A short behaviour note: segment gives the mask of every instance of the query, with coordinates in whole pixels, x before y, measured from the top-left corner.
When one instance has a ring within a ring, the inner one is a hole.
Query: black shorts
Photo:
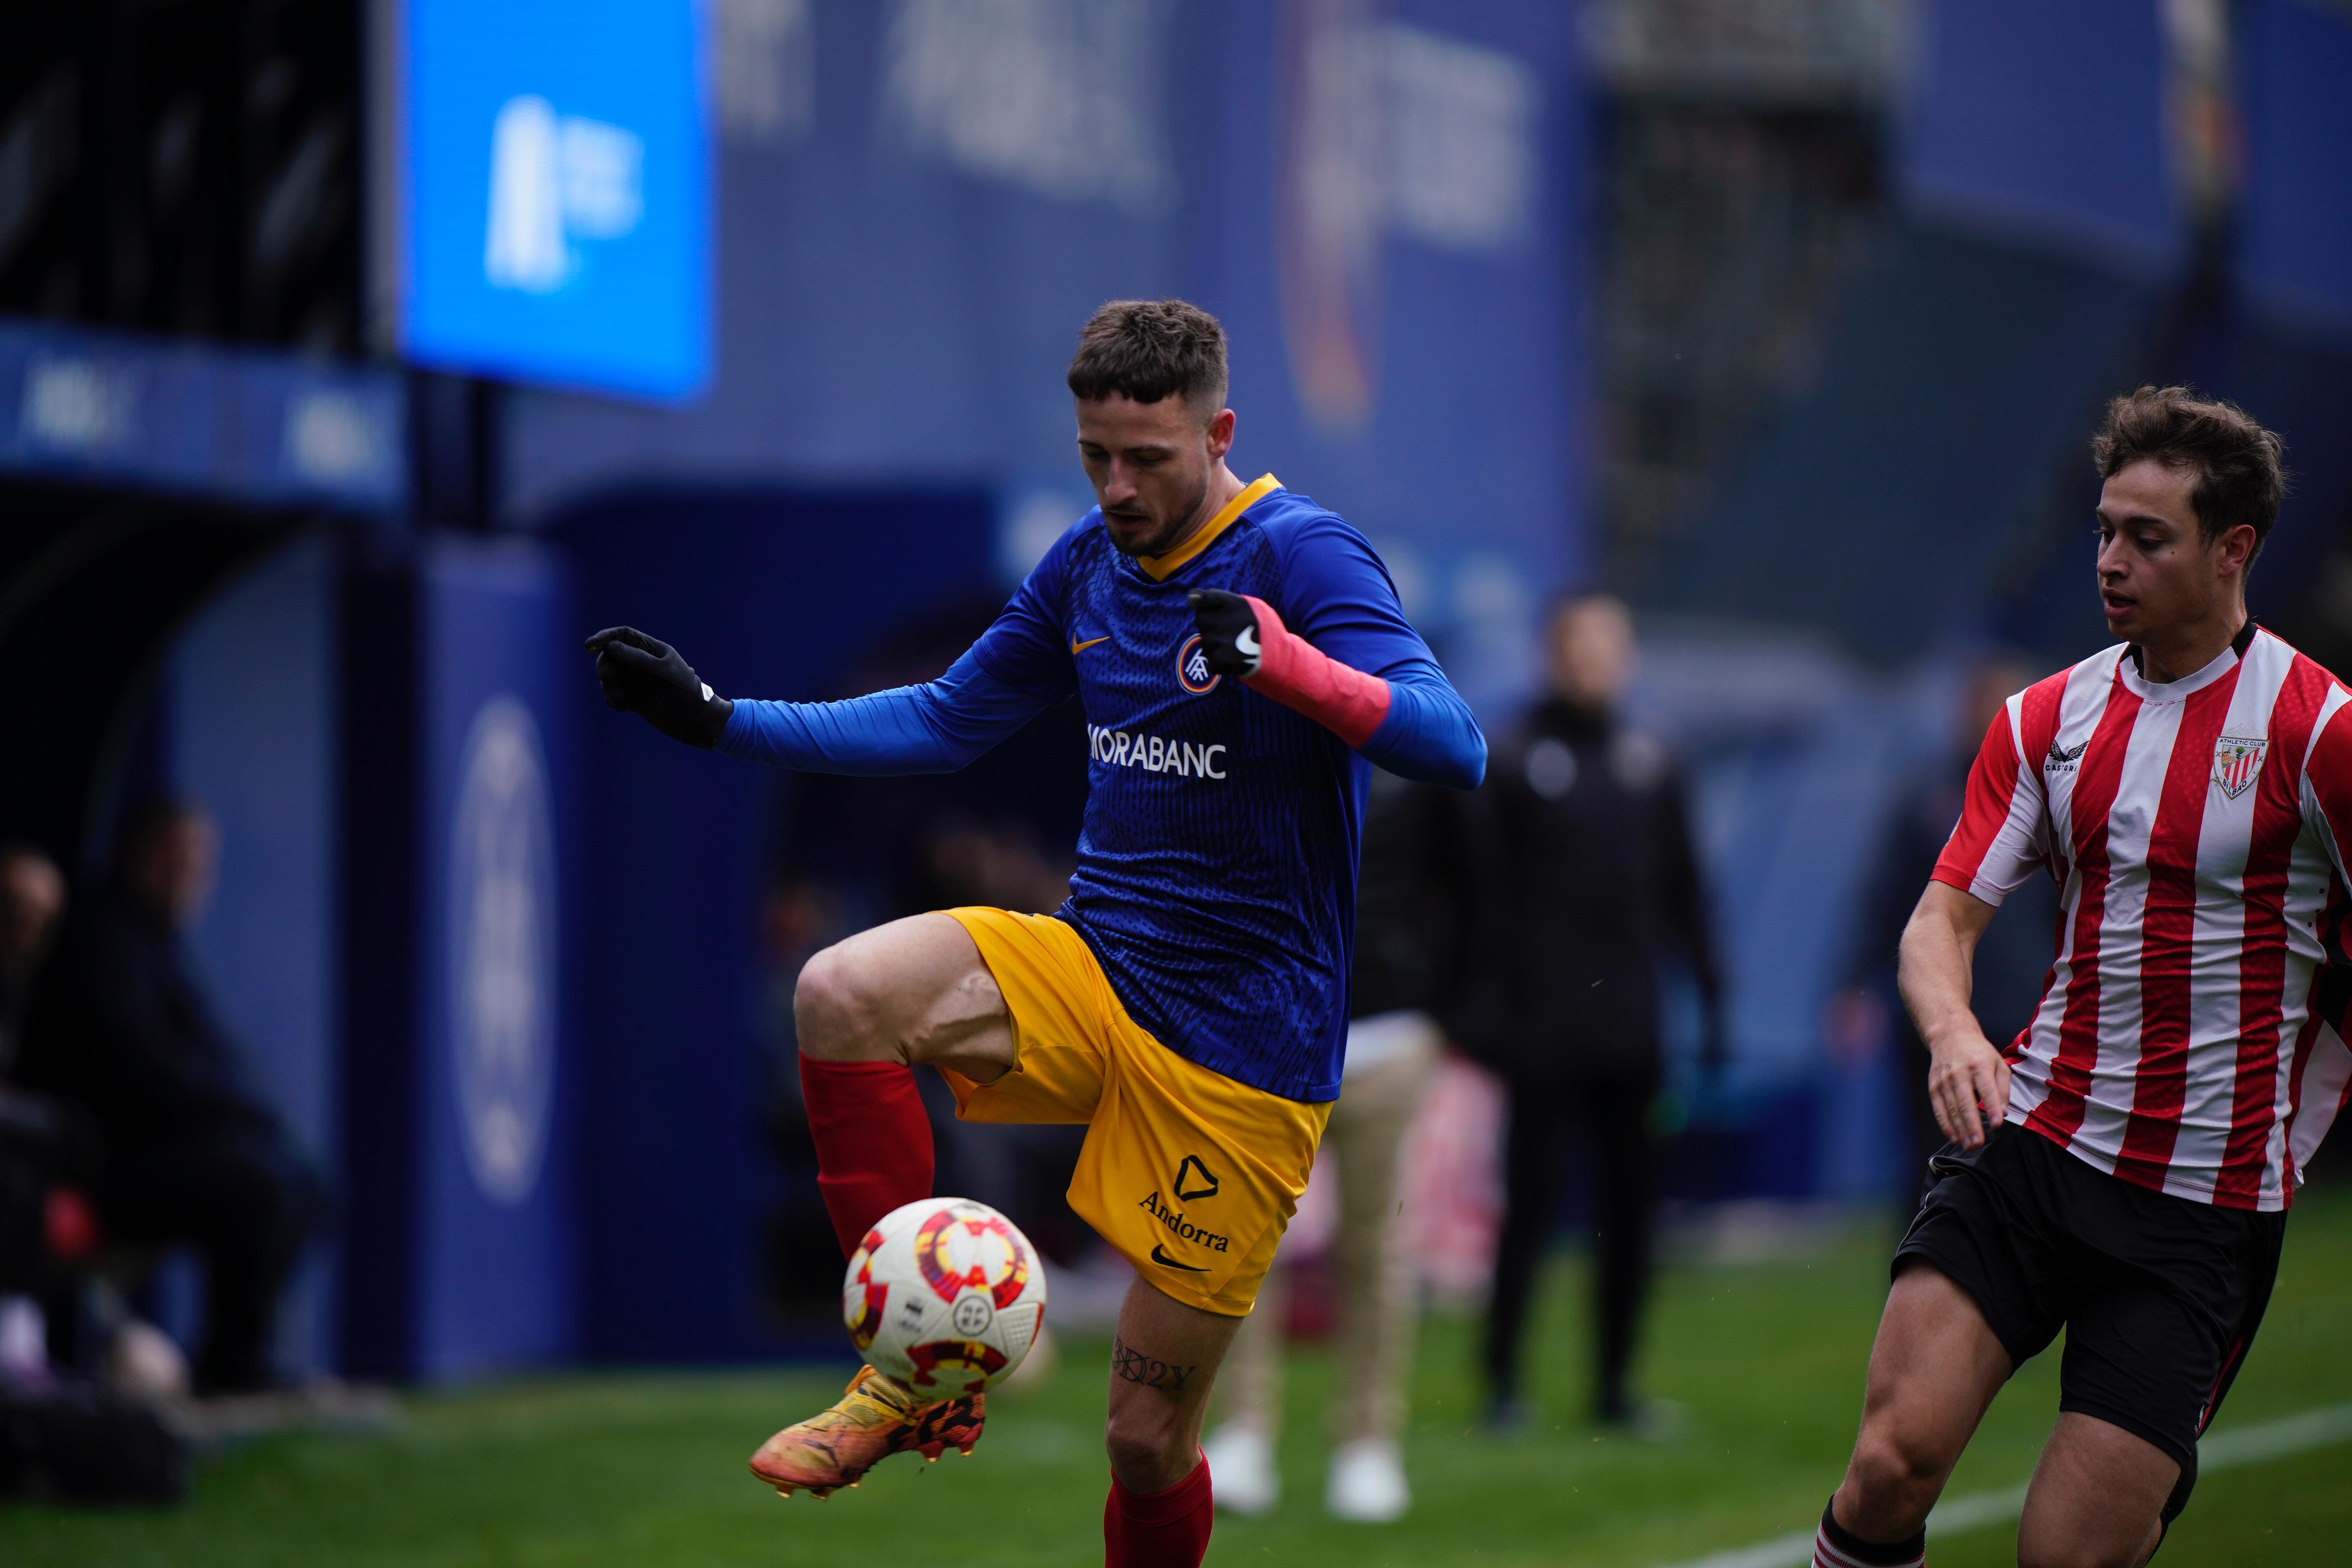
[[[2037,1132],[2008,1124],[1974,1152],[1948,1144],[1931,1160],[1920,1209],[1894,1257],[1893,1273],[1926,1262],[1969,1292],[2017,1365],[2046,1349],[2063,1325],[2068,1332],[2061,1367],[2061,1410],[2087,1415],[2137,1434],[2177,1459],[2183,1472],[2163,1517],[2176,1518],[2194,1484],[2197,1441],[2217,1411],[2259,1326],[2275,1279],[2286,1215],[2227,1209],[2140,1188],[2100,1172]]]

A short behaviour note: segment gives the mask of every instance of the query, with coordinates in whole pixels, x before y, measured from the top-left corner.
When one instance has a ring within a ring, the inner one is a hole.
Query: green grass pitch
[[[30,1507],[0,1508],[0,1561],[16,1568],[361,1568],[611,1564],[639,1568],[866,1564],[930,1568],[1097,1563],[1105,1468],[1098,1443],[1105,1346],[1067,1341],[1049,1384],[997,1404],[978,1454],[929,1467],[901,1457],[833,1500],[779,1500],[743,1472],[744,1457],[772,1429],[831,1398],[840,1378],[806,1373],[570,1376],[415,1400],[391,1431],[365,1436],[303,1436],[258,1441],[204,1462],[191,1505],[167,1513],[79,1514]],[[1408,1458],[1418,1506],[1396,1527],[1340,1526],[1321,1515],[1322,1408],[1333,1372],[1320,1354],[1297,1356],[1291,1381],[1283,1509],[1267,1521],[1219,1520],[1211,1563],[1379,1565],[1668,1564],[1808,1528],[1840,1472],[1856,1416],[1867,1343],[1882,1298],[1886,1237],[1870,1232],[1805,1261],[1674,1267],[1661,1276],[1644,1363],[1647,1389],[1688,1407],[1685,1431],[1665,1446],[1637,1445],[1584,1425],[1581,1267],[1564,1258],[1549,1289],[1535,1348],[1544,1418],[1528,1436],[1506,1442],[1475,1431],[1471,1325],[1441,1319],[1426,1325],[1414,1383]],[[2291,1224],[2279,1293],[2218,1432],[2352,1399],[2352,1191],[2312,1192]],[[2187,1565],[2340,1561],[2352,1534],[2351,1444],[2208,1477],[2158,1563]],[[1953,1496],[2009,1486],[2025,1478],[2055,1409],[2055,1352],[2027,1367],[1996,1405],[1953,1483]],[[1929,1558],[1940,1568],[2013,1563],[2013,1531],[1997,1525],[1937,1541]]]

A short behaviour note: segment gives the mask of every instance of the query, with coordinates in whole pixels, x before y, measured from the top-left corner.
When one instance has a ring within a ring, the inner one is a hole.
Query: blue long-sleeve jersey
[[[1069,900],[1057,913],[1085,937],[1131,1017],[1174,1051],[1239,1081],[1300,1101],[1337,1098],[1344,1043],[1360,835],[1370,761],[1410,777],[1470,788],[1482,777],[1486,747],[1473,718],[1403,615],[1389,574],[1366,540],[1345,521],[1265,476],[1177,552],[1153,559],[1122,555],[1093,510],[1055,543],[984,635],[937,681],[820,705],[736,700],[719,751],[804,771],[875,775],[951,771],[971,762],[1045,707],[1076,694],[1087,721],[1090,784]],[[1389,682],[1391,707],[1360,754],[1315,721],[1205,668],[1186,593],[1199,586],[1256,595],[1324,655]]]

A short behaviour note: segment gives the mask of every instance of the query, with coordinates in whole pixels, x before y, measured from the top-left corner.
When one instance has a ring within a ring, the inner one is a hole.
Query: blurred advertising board
[[[379,368],[325,363],[268,351],[227,349],[50,323],[0,321],[0,468],[210,496],[257,505],[308,505],[369,512],[395,512],[406,500],[406,399],[398,376]]]
[[[376,230],[372,286],[385,346],[416,363],[457,372],[669,401],[694,397],[710,374],[711,205],[701,7],[688,0],[378,0],[373,26]]]
[[[520,542],[484,543],[445,536],[353,575],[346,586],[347,718],[344,1130],[347,1228],[342,1329],[348,1364],[367,1375],[427,1379],[484,1374],[570,1359],[581,1338],[568,955],[576,944],[577,868],[568,849],[578,773],[571,763],[577,615],[569,568],[555,552]]]

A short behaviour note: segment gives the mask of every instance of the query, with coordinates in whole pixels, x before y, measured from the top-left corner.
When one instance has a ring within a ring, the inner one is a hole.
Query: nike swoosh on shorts
[[[1156,1242],[1150,1255],[1150,1260],[1159,1265],[1185,1271],[1199,1272],[1207,1272],[1206,1267],[1184,1265],[1165,1255],[1160,1246]]]

